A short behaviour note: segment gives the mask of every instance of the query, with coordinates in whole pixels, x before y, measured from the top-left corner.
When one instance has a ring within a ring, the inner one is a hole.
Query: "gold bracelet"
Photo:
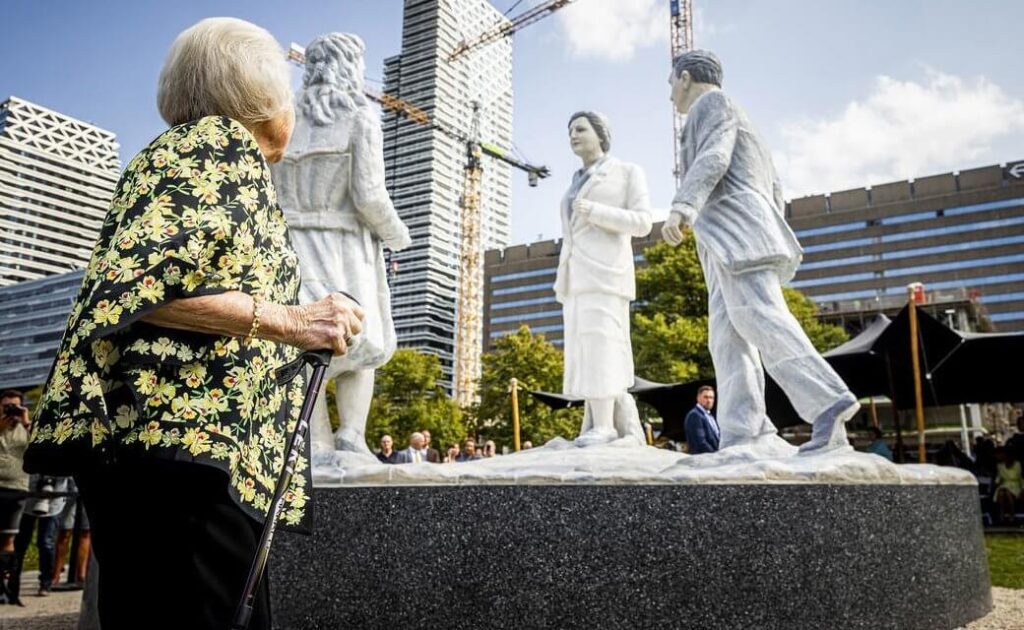
[[[256,337],[260,324],[263,306],[263,296],[259,293],[257,293],[252,296],[253,300],[253,318],[250,330],[243,343],[247,346],[251,344]]]

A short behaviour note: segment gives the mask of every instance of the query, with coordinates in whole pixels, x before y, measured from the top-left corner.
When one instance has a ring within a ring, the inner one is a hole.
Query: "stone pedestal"
[[[315,489],[316,533],[311,537],[280,533],[275,542],[270,575],[276,629],[503,628],[526,630],[697,628],[952,630],[986,614],[992,606],[976,489],[966,485],[708,484],[707,485],[359,486]]]

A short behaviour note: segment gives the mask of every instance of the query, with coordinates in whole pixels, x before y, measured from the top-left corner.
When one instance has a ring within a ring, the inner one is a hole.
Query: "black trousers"
[[[121,462],[76,478],[92,528],[92,545],[99,567],[99,613],[102,630],[187,629],[229,630],[263,528],[243,513],[228,495],[226,478],[223,472],[203,465],[151,459]],[[257,598],[250,629],[270,630],[269,592],[264,578]]]

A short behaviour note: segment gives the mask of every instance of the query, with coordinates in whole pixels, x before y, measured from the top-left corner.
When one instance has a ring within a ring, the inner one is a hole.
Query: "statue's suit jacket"
[[[628,300],[635,299],[634,253],[630,239],[647,235],[652,227],[648,189],[643,171],[639,166],[609,156],[597,168],[578,192],[577,197],[591,201],[594,207],[587,219],[571,211],[571,200],[567,193],[561,204],[561,212],[563,240],[554,288],[557,299],[562,303],[569,294],[592,292],[615,294]]]
[[[681,147],[684,178],[673,202],[674,209],[681,203],[697,212],[685,218],[694,230],[699,243],[729,270],[735,273],[757,269],[776,268],[783,283],[792,278],[801,259],[802,249],[785,219],[781,186],[769,152],[742,109],[731,101],[721,90],[714,90],[699,97],[688,113]]]

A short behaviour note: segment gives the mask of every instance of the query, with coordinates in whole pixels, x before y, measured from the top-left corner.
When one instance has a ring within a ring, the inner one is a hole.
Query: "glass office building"
[[[873,310],[873,303],[905,299],[907,283],[923,282],[927,296],[960,290],[978,302],[996,331],[1024,331],[1024,162],[979,168],[794,200],[787,207],[787,217],[805,250],[804,259],[792,284],[816,301],[823,312],[833,311],[853,302],[863,310]]]
[[[53,363],[72,307],[82,282],[84,271],[81,270],[19,283],[12,286],[0,288],[0,390],[11,388],[26,389],[43,384]]]

